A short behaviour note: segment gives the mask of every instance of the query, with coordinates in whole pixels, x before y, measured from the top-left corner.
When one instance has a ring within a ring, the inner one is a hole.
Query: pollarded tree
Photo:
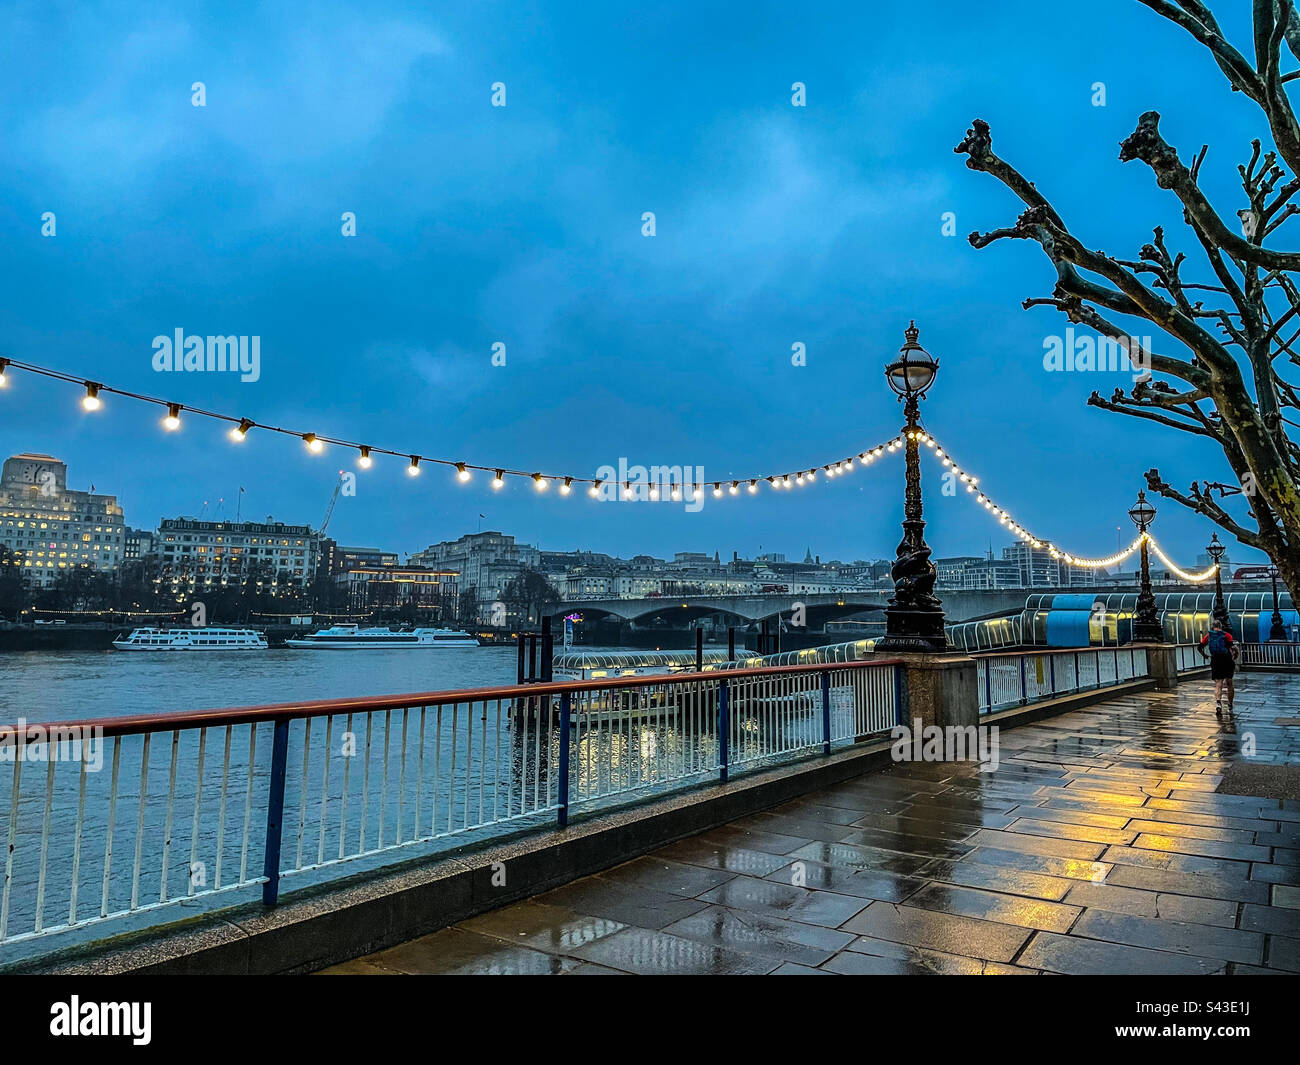
[[[1276,563],[1296,602],[1300,602],[1300,450],[1287,431],[1287,411],[1300,409],[1300,386],[1282,376],[1300,365],[1300,252],[1280,247],[1279,227],[1300,210],[1300,124],[1287,91],[1300,70],[1284,71],[1283,49],[1300,60],[1300,18],[1292,0],[1253,0],[1253,63],[1227,40],[1210,9],[1198,0],[1139,0],[1185,31],[1209,52],[1232,88],[1254,101],[1268,127],[1272,149],[1253,141],[1248,163],[1237,166],[1243,197],[1230,223],[1202,191],[1198,179],[1209,145],[1184,158],[1160,133],[1158,112],[1141,114],[1134,132],[1120,144],[1120,162],[1140,161],[1181,204],[1188,242],[1202,263],[1196,281],[1186,278],[1187,254],[1171,250],[1160,226],[1135,259],[1122,259],[1086,247],[1035,185],[993,151],[989,124],[977,119],[955,151],[967,155],[967,167],[995,176],[1027,206],[1014,226],[968,237],[976,249],[1007,238],[1037,241],[1058,277],[1051,297],[1024,300],[1024,307],[1048,305],[1121,345],[1144,372],[1130,392],[1119,389],[1108,399],[1094,392],[1088,403],[1200,437],[1218,446],[1232,471],[1232,482],[1196,481],[1185,494],[1166,483],[1156,468],[1145,474],[1151,489],[1212,520],[1243,543],[1266,552]],[[1148,350],[1118,318],[1146,320],[1180,347],[1178,354]]]

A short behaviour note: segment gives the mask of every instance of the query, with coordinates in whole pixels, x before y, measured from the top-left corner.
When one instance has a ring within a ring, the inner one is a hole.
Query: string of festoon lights
[[[959,482],[964,484],[976,504],[982,507],[1018,538],[1036,548],[1046,548],[1051,557],[1074,567],[1084,568],[1107,569],[1124,561],[1140,549],[1144,539],[1161,561],[1179,578],[1194,583],[1205,581],[1213,576],[1217,567],[1213,566],[1199,573],[1191,573],[1180,568],[1169,559],[1149,532],[1142,532],[1125,548],[1105,558],[1084,558],[1061,550],[1054,545],[1034,535],[1014,520],[1006,509],[998,505],[982,490],[978,488],[979,480],[962,469],[933,437],[923,431],[918,431],[914,434],[918,442],[928,447],[944,467],[956,476]]]
[[[610,491],[618,498],[637,498],[642,491],[653,502],[660,498],[661,486],[652,482],[596,478],[516,469],[504,464],[480,463],[408,452],[404,450],[346,440],[324,433],[308,432],[262,423],[246,417],[181,404],[164,398],[142,394],[39,365],[0,357],[0,391],[8,384],[7,370],[18,370],[72,384],[82,390],[81,405],[87,412],[101,410],[105,396],[117,396],[154,406],[166,412],[160,422],[169,433],[181,429],[183,414],[230,424],[229,439],[241,443],[253,430],[299,439],[312,454],[320,454],[328,445],[355,451],[359,468],[369,469],[377,456],[390,456],[406,461],[407,475],[418,476],[427,465],[449,468],[459,483],[471,482],[475,473],[491,474],[491,488],[501,490],[509,479],[530,481],[538,492],[546,492],[553,483],[558,485],[558,494],[569,497],[575,486],[588,485],[588,495],[599,498]],[[714,498],[758,493],[763,482],[775,490],[786,490],[814,483],[820,473],[831,479],[871,465],[883,456],[903,449],[903,437],[897,436],[847,458],[822,465],[783,472],[685,484],[671,483],[665,486],[674,501],[681,499],[684,492],[711,493]]]
[[[320,454],[329,445],[356,451],[359,468],[370,469],[376,456],[389,456],[407,460],[406,473],[416,477],[424,465],[450,468],[459,483],[471,482],[474,472],[492,473],[491,488],[501,490],[509,478],[531,481],[538,492],[547,491],[552,483],[558,483],[558,495],[569,496],[576,485],[587,485],[589,495],[599,498],[603,491],[623,492],[622,498],[632,498],[644,488],[650,501],[659,500],[661,489],[657,484],[525,471],[505,466],[430,456],[257,422],[253,419],[200,408],[115,387],[46,367],[0,356],[0,391],[8,385],[7,371],[13,369],[72,384],[83,390],[81,404],[87,412],[101,409],[104,395],[118,396],[165,410],[161,425],[169,432],[181,429],[182,413],[230,424],[229,439],[241,443],[253,430],[300,439],[310,452]],[[1166,556],[1149,532],[1141,533],[1128,547],[1106,558],[1083,558],[1062,550],[1026,530],[979,488],[979,479],[959,466],[931,434],[918,427],[839,461],[787,472],[668,486],[672,500],[680,500],[684,491],[709,492],[716,498],[756,493],[764,481],[774,490],[785,490],[815,483],[820,472],[829,480],[873,464],[880,458],[903,449],[909,437],[925,448],[965,487],[971,498],[1018,538],[1072,566],[1104,569],[1119,564],[1139,550],[1144,539],[1160,560],[1181,579],[1197,583],[1208,579],[1216,572],[1214,565],[1197,574],[1180,569]]]

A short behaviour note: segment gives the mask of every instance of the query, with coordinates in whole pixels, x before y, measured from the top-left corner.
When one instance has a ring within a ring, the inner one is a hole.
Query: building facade
[[[140,561],[153,553],[154,532],[150,530],[127,528],[125,532],[123,561]]]
[[[67,464],[49,455],[29,453],[8,457],[0,471],[0,543],[10,548],[25,580],[35,587],[51,587],[62,572],[81,567],[104,573],[114,573],[124,558],[126,534],[123,512],[115,496],[86,492],[67,489]]]
[[[241,586],[253,572],[273,590],[305,587],[315,575],[322,537],[308,526],[273,523],[209,521],[188,517],[162,520],[154,537],[154,553],[159,563],[159,579],[175,588],[199,588],[217,585]]]
[[[471,591],[476,602],[479,622],[490,623],[494,615],[493,604],[503,601],[509,584],[527,571],[540,569],[541,553],[537,548],[516,543],[515,538],[497,531],[466,534],[457,540],[437,543],[409,556],[407,565],[434,570],[450,570],[459,574],[458,585],[461,594]]]
[[[456,570],[439,570],[411,566],[381,565],[376,566],[358,566],[345,571],[335,579],[347,589],[349,610],[356,612],[406,607],[432,612],[439,621],[456,618],[458,575]]]

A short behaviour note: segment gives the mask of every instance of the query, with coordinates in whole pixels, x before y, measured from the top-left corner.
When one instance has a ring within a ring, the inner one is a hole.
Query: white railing
[[[1241,661],[1243,665],[1262,665],[1292,667],[1300,666],[1300,643],[1275,641],[1260,643],[1241,643]]]
[[[987,713],[1012,707],[1022,706],[1070,693],[1113,686],[1149,674],[1146,649],[1138,647],[1094,647],[1088,648],[976,656],[980,713]]]
[[[0,838],[7,840],[0,904],[0,963],[22,942],[102,925],[96,934],[163,921],[183,904],[187,913],[255,895],[274,905],[283,878],[308,883],[550,823],[779,762],[849,745],[893,727],[898,715],[898,665],[888,660],[562,683],[89,721],[62,726],[0,725]]]
[[[1300,643],[1279,641],[1261,642],[1237,641],[1240,652],[1239,664],[1243,666],[1267,666],[1287,668],[1300,668]],[[1180,674],[1209,667],[1208,658],[1203,654],[1199,642],[1177,645],[1177,667]]]

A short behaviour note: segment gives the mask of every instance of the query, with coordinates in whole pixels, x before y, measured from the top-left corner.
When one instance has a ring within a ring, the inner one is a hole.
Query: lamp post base
[[[901,635],[888,634],[875,643],[874,648],[875,652],[897,652],[942,653],[952,649],[945,636]]]

